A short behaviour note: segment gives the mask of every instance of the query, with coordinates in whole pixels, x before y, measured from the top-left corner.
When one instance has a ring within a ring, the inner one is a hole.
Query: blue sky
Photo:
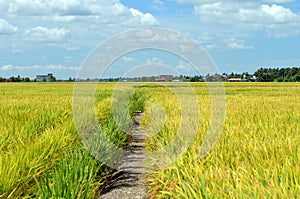
[[[151,27],[158,27],[176,30],[188,36],[202,46],[212,58],[221,72],[253,72],[260,67],[300,66],[300,1],[290,0],[229,0],[223,1],[217,0],[112,0],[12,0],[0,0],[0,76],[7,77],[19,75],[33,78],[38,74],[52,72],[58,78],[76,77],[80,66],[89,54],[99,43],[116,34],[136,28]],[[127,54],[126,59],[120,59],[120,65],[129,62],[143,64],[160,64],[183,69],[185,64],[182,60],[177,59],[165,54],[149,52],[142,56],[138,53]],[[110,72],[109,76],[119,76],[124,72],[117,68]],[[187,64],[186,69],[179,72],[183,74],[194,74]]]

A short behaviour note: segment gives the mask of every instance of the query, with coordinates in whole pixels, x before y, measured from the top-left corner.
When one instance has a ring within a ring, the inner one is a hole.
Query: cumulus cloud
[[[23,77],[29,77],[33,79],[34,78],[38,75],[52,73],[54,74],[54,76],[59,78],[62,77],[74,77],[79,70],[79,67],[68,66],[62,65],[13,65],[9,64],[11,65],[4,65],[0,66],[0,70],[2,78],[3,77],[7,77],[20,75]]]
[[[164,2],[161,0],[153,0],[153,4],[152,8],[155,10],[160,11],[164,10]]]
[[[238,39],[231,36],[227,36],[229,37],[226,39],[225,40],[226,45],[227,43],[227,48],[231,49],[235,49],[239,50],[244,49],[253,49],[253,47],[247,44],[246,41],[242,40],[243,39]]]
[[[175,2],[182,3],[196,4],[211,3],[216,1],[218,0],[174,0]]]
[[[0,67],[0,71],[13,71],[18,70],[16,71],[27,70],[38,70],[42,69],[49,70],[59,70],[57,71],[65,70],[78,71],[79,69],[79,67],[68,67],[61,65],[48,65],[44,66],[40,65],[24,66],[5,65],[4,65]]]
[[[274,4],[270,5],[264,4],[260,5],[256,4],[240,4],[224,2],[219,1],[214,3],[199,5],[194,6],[194,13],[199,17],[201,21],[211,23],[218,23],[245,28],[250,28],[263,29],[269,32],[276,31],[280,31],[280,29],[284,29],[287,31],[292,28],[299,28],[300,22],[300,15],[292,11],[292,10],[281,5]]]
[[[183,73],[195,72],[195,68],[185,61],[183,60],[179,60],[179,62],[177,66],[175,67],[178,72]]]
[[[292,0],[263,0],[263,2],[270,3],[289,3],[294,1]]]
[[[197,34],[196,38],[199,43],[206,49],[220,49],[225,50],[223,49],[236,50],[245,50],[254,49],[254,47],[249,44],[248,43],[248,42],[240,37],[233,34],[210,33],[209,33],[202,33],[198,35]]]
[[[57,14],[62,16],[79,15],[89,15],[93,14],[92,12],[93,8],[88,4],[93,1],[66,0],[53,0],[45,1],[37,0],[39,1],[33,0],[12,0],[8,5],[8,13],[18,15],[25,16],[23,15],[34,16],[40,16],[44,15]]]
[[[275,4],[271,5],[273,6],[263,5],[261,5],[259,12],[261,16],[266,19],[268,18],[268,21],[276,24],[285,23],[294,23],[292,22],[300,23],[300,16],[294,13],[289,9]]]
[[[7,71],[12,70],[15,68],[11,65],[5,65],[1,67],[0,66],[0,71]]]
[[[158,24],[157,20],[154,18],[152,14],[148,13],[145,14],[141,12],[140,11],[133,8],[130,8],[129,10],[133,17],[139,18],[138,19],[140,23],[140,24],[145,25],[154,25]]]
[[[29,16],[48,17],[52,20],[56,20],[62,22],[69,22],[81,20],[90,20],[91,18],[95,19],[99,22],[104,23],[112,23],[114,22],[119,24],[122,22],[136,22],[142,25],[156,25],[157,21],[152,14],[148,13],[143,13],[133,8],[129,8],[125,6],[118,0],[106,1],[108,0],[50,0],[46,1],[36,0],[14,0],[10,1],[7,1],[6,6],[4,4],[3,6],[6,10],[1,9],[11,15],[22,16]]]
[[[142,64],[159,64],[164,65],[164,61],[156,57],[153,57],[148,59]]]
[[[62,28],[48,28],[41,26],[39,26],[25,31],[27,38],[28,40],[42,42],[61,42],[65,40],[66,38],[70,36],[70,31],[66,29]]]
[[[137,62],[137,60],[136,60],[132,57],[124,56],[123,55],[122,60],[127,63],[133,62]]]
[[[15,26],[11,24],[7,21],[4,19],[0,18],[0,34],[13,34],[17,32],[18,32],[18,27]]]
[[[198,4],[196,5],[202,4],[218,2],[220,2],[220,0],[172,0],[179,3]],[[295,1],[293,0],[244,0],[243,3],[249,3],[247,2],[258,3],[288,3]],[[235,0],[234,2],[240,2],[236,0]]]

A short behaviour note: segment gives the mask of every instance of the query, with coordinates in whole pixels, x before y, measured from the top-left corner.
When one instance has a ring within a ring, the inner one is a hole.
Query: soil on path
[[[129,144],[129,150],[126,151],[122,160],[122,162],[115,173],[113,173],[108,182],[104,188],[99,199],[145,199],[147,190],[144,184],[144,173],[146,172],[145,167],[143,163],[146,157],[145,146],[145,137],[140,126],[140,122],[142,117],[142,113],[137,111],[135,114],[135,121],[133,125],[132,129],[130,133],[131,140]]]

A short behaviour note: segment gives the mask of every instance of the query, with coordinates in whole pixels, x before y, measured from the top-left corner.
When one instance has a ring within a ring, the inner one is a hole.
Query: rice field
[[[72,107],[73,84],[69,83],[25,83],[13,83],[11,84],[0,84],[0,184],[0,198],[95,198],[99,193],[99,189],[110,169],[102,163],[96,160],[83,146],[76,131],[73,120]],[[108,137],[115,135],[116,124],[111,121],[108,125],[110,109],[106,108],[101,110],[103,116],[99,116],[99,122],[106,126],[104,131],[109,134]],[[97,107],[112,95],[113,85],[106,85],[100,88],[96,94]],[[125,145],[126,135],[119,133],[117,144],[120,146]]]
[[[300,139],[300,83],[225,83],[226,95],[226,116],[222,133],[212,151],[202,159],[199,158],[199,150],[209,126],[211,119],[211,98],[204,82],[192,84],[200,110],[200,119],[196,137],[183,155],[170,165],[151,172],[147,175],[148,195],[153,198],[297,198],[300,194]],[[0,87],[0,198],[97,198],[102,184],[110,173],[111,169],[92,156],[84,147],[77,133],[73,119],[72,100],[74,83],[2,83]],[[176,135],[181,125],[182,111],[182,105],[175,94],[163,84],[148,84],[137,89],[136,93],[131,95],[131,101],[129,107],[131,113],[135,110],[144,109],[143,125],[150,136],[147,140],[147,151],[151,153],[169,145]],[[112,92],[115,88],[115,83],[99,83],[95,98],[98,121],[104,128],[105,133],[118,147],[125,147],[128,140],[128,135],[119,129],[111,113]],[[170,86],[184,88],[186,84],[174,83]],[[153,157],[150,162],[157,162],[162,161]],[[194,111],[191,106],[190,114]]]
[[[199,159],[199,148],[209,127],[211,103],[207,91],[202,84],[193,84],[201,109],[201,122],[195,142],[179,160],[167,167],[150,173],[148,182],[150,186],[149,194],[155,198],[299,198],[300,194],[300,90],[299,84],[231,83],[225,83],[227,105],[225,122],[223,130],[217,144],[210,154],[203,159]],[[159,133],[148,140],[148,149],[152,151],[164,146],[166,141],[171,140],[177,130],[180,115],[179,104],[173,103],[176,97],[164,88],[151,90],[155,102],[163,105],[168,115],[166,125]]]

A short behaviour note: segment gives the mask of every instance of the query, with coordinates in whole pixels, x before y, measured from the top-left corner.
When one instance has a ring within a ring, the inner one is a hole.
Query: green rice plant
[[[97,160],[84,148],[75,128],[72,112],[72,106],[73,84],[69,83],[26,83],[18,84],[13,83],[9,84],[0,84],[0,194],[0,198],[46,198],[51,197],[56,198],[60,197],[67,198],[90,198],[99,195],[99,187],[105,179],[109,172],[109,168]],[[96,101],[95,111],[103,128],[106,135],[115,142],[117,146],[124,146],[127,139],[127,135],[118,129],[117,125],[113,122],[110,109],[101,110],[96,108],[106,103],[106,99],[110,99],[114,88],[114,84],[99,84],[95,97]]]
[[[210,124],[212,107],[210,95],[204,82],[192,84],[200,109],[200,119],[196,137],[194,141],[180,158],[168,166],[148,174],[149,196],[153,198],[297,198],[300,194],[300,148],[300,86],[296,83],[225,83],[227,104],[226,119],[222,134],[213,150],[203,159],[199,159],[199,150]],[[91,153],[84,149],[83,144],[76,131],[72,115],[72,98],[73,84],[69,83],[28,83],[12,84],[0,84],[0,198],[40,198],[57,197],[72,198],[92,198],[98,196],[98,189],[110,173],[110,169],[97,160]],[[132,115],[135,110],[144,110],[144,117],[142,123],[146,129],[146,133],[151,136],[147,139],[147,149],[149,153],[169,145],[177,134],[181,125],[182,109],[179,99],[165,85],[172,88],[177,87],[183,89],[182,94],[189,98],[189,93],[184,91],[186,84],[170,83],[161,86],[157,84],[139,85],[132,84],[138,89],[131,93],[125,93],[131,99],[128,105],[123,103],[123,99],[112,99],[112,94],[115,90],[115,84],[105,83],[100,83],[95,96],[96,102],[95,113],[105,135],[115,145],[121,148],[126,148],[129,137],[124,131],[130,129],[132,121]],[[118,104],[116,114],[119,120],[115,120],[112,110],[112,104]],[[102,138],[95,136],[95,150],[99,150],[96,140]],[[163,162],[163,158],[157,159],[153,158],[152,162]],[[170,148],[170,152],[175,153],[176,149]],[[120,129],[120,123],[125,126]]]
[[[97,176],[98,172],[103,172],[105,166],[98,163],[86,150],[81,148],[77,148],[74,152],[66,152],[65,158],[61,160],[55,168],[49,174],[47,173],[45,178],[42,183],[38,183],[40,192],[37,195],[37,197],[42,198],[96,198],[100,180]],[[99,181],[94,180],[98,179]]]
[[[196,139],[182,157],[167,167],[153,172],[148,175],[149,195],[154,198],[297,198],[300,194],[300,166],[299,158],[300,124],[300,88],[299,84],[284,83],[280,84],[273,83],[269,84],[263,83],[225,83],[227,103],[226,120],[221,137],[213,150],[203,159],[199,159],[199,148],[209,127],[211,103],[204,83],[194,83],[193,86],[197,95],[200,108],[201,119]],[[162,105],[168,115],[165,125],[157,134],[148,139],[148,148],[150,152],[159,149],[167,144],[166,140],[172,140],[178,129],[180,122],[180,114],[175,114],[178,107],[172,94],[163,88],[149,89],[151,100]],[[146,114],[145,125],[149,125],[150,121]]]
[[[69,99],[62,95],[69,91],[64,90],[66,85],[62,87],[54,87],[52,95],[48,96],[49,93],[44,93],[43,88],[49,89],[49,85],[42,85],[24,84],[8,84],[5,88],[1,86],[0,110],[1,114],[0,121],[0,138],[1,142],[0,151],[0,197],[6,198],[29,197],[33,197],[37,191],[34,178],[42,178],[47,171],[57,164],[62,155],[62,150],[67,149],[75,142],[76,138],[74,135],[75,130],[70,119],[71,106],[68,105]],[[54,101],[52,97],[56,97]]]

